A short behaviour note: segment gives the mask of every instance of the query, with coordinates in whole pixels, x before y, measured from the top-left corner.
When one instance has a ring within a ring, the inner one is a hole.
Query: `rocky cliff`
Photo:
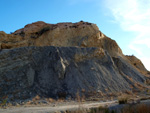
[[[26,99],[31,98],[36,95],[39,95],[49,97],[69,97],[67,96],[75,97],[76,92],[83,93],[88,97],[91,93],[98,94],[102,93],[106,94],[108,93],[127,92],[138,92],[143,91],[149,89],[149,80],[150,74],[148,70],[146,70],[144,66],[140,60],[133,56],[124,56],[120,48],[115,41],[109,38],[101,32],[95,24],[94,24],[81,21],[77,23],[67,23],[49,24],[42,22],[38,22],[26,25],[24,28],[18,30],[11,34],[7,34],[3,32],[0,32],[0,93],[0,97],[8,96],[9,100]]]

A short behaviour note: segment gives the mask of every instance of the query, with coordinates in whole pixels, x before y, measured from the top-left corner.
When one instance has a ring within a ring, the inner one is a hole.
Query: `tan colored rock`
[[[64,23],[52,24],[48,24],[40,21],[30,24],[26,25],[25,27],[16,31],[12,34],[0,33],[0,38],[1,48],[4,49],[20,47],[29,46],[61,46],[66,47],[70,46],[87,47],[99,47],[104,49],[108,51],[111,56],[115,56],[122,55],[122,51],[121,50],[115,41],[109,38],[103,34],[95,24],[90,23],[81,21],[77,23]]]
[[[6,32],[1,31],[0,34],[0,45],[1,49],[7,49],[20,47],[27,46],[27,40],[24,40],[24,38],[18,35],[8,34],[4,33]]]
[[[126,57],[135,68],[144,75],[147,76],[149,76],[150,78],[150,73],[145,67],[141,61],[141,60],[136,57],[133,55],[131,56],[126,56]]]
[[[15,31],[13,34],[21,34],[22,33],[29,34],[32,33],[30,34],[37,32],[38,31],[45,26],[49,24],[44,23],[46,22],[39,21],[31,24],[28,24],[23,28]]]

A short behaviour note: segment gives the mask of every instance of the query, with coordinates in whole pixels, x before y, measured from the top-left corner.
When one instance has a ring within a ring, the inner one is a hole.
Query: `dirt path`
[[[97,102],[91,103],[77,104],[65,105],[57,106],[57,105],[53,107],[52,106],[48,106],[34,107],[17,107],[4,109],[0,109],[0,113],[52,113],[60,111],[71,110],[73,110],[81,108],[89,108],[96,107],[100,106],[111,105],[116,103],[116,101],[110,101],[106,102]]]

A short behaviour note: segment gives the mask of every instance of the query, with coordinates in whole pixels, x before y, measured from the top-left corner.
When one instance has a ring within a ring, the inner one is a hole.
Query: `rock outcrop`
[[[109,93],[124,92],[129,91],[131,92],[144,90],[149,89],[149,85],[147,84],[149,79],[149,73],[144,67],[140,60],[135,57],[131,56],[124,56],[120,48],[115,41],[109,38],[101,32],[95,24],[84,22],[82,21],[77,23],[69,23],[47,24],[43,22],[37,22],[32,24],[26,25],[23,29],[18,30],[11,34],[7,34],[3,32],[0,32],[0,91],[0,97],[8,96],[8,99],[12,101],[16,100],[32,98],[33,96],[38,95],[49,97],[66,97],[68,96],[75,97],[77,92],[82,93],[87,96],[91,93]]]
[[[55,97],[64,92],[67,95],[74,96],[79,89],[80,92],[83,88],[86,91],[85,96],[89,92],[99,91],[105,93],[132,91],[132,87],[138,89],[148,87],[144,84],[145,78],[141,74],[130,65],[126,63],[123,59],[117,58],[112,58],[106,50],[95,48],[87,48],[65,47],[56,47],[51,46],[47,47],[26,47],[0,51],[0,69],[1,77],[0,75],[1,96],[9,95],[13,99],[22,99],[31,97],[35,94],[46,96]],[[140,88],[136,86],[138,84]]]
[[[136,69],[144,75],[146,76],[150,76],[150,72],[146,69],[142,62],[136,57],[132,55],[133,56],[126,56],[126,57],[135,68],[136,66]]]
[[[83,47],[98,47],[102,48],[106,50],[113,56],[114,56],[119,53],[119,54],[123,54],[121,50],[115,41],[109,38],[102,33],[95,24],[85,22],[81,21],[82,22],[74,23],[65,23],[51,24],[47,24],[43,22],[38,22],[31,24],[26,25],[25,27],[21,29],[16,31],[10,35],[11,34],[8,35],[4,33],[0,33],[1,40],[0,38],[0,40],[2,49],[7,49],[20,47],[31,46],[50,46],[69,47],[76,47],[74,46]],[[5,35],[7,36],[2,36]]]

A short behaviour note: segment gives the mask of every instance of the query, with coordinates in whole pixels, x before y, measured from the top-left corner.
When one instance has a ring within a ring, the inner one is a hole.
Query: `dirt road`
[[[59,106],[61,105],[57,106],[58,105],[51,107],[53,106],[48,106],[32,107],[17,107],[4,109],[0,109],[0,113],[52,113],[60,111],[71,110],[73,110],[81,108],[90,108],[95,107],[109,105],[107,106],[116,104],[116,99],[115,101],[101,102],[88,103],[84,103],[80,104],[81,103],[76,104],[64,105]]]

